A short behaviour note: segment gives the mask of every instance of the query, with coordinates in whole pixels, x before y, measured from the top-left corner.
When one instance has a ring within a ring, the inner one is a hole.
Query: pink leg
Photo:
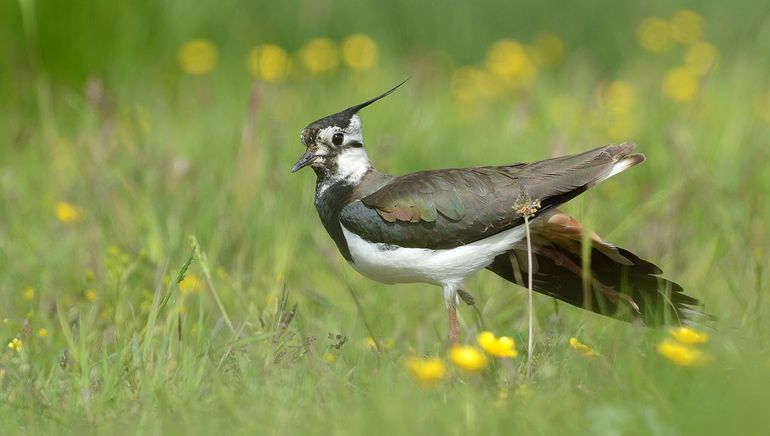
[[[458,343],[459,339],[459,327],[456,313],[456,309],[452,307],[448,309],[449,323],[450,324],[449,329],[449,333],[448,338],[450,343]]]

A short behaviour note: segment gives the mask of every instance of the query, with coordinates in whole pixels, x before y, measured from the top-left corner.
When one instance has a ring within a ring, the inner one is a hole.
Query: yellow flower
[[[115,257],[118,257],[122,254],[120,248],[114,245],[110,245],[107,251],[108,255]]]
[[[599,355],[589,346],[581,342],[575,337],[571,337],[569,340],[569,344],[571,348],[580,353],[586,356],[594,356]]]
[[[72,204],[65,202],[57,202],[54,208],[54,213],[56,218],[61,222],[65,224],[69,224],[74,223],[78,221],[82,218],[82,210],[78,207]]]
[[[108,320],[112,318],[113,316],[112,309],[111,311],[110,307],[105,307],[100,313],[100,317],[105,320]]]
[[[250,73],[256,78],[269,82],[280,82],[286,78],[291,68],[291,60],[287,52],[279,46],[272,44],[263,44],[253,49],[249,54],[247,62]]]
[[[406,361],[406,365],[409,370],[412,377],[424,386],[430,386],[435,384],[445,378],[446,374],[446,369],[442,360],[438,358],[423,359],[416,357],[409,357]]]
[[[200,289],[202,282],[198,275],[194,273],[187,273],[183,279],[179,284],[179,289],[182,295],[186,295],[191,294],[196,292]]]
[[[678,102],[685,103],[692,102],[695,98],[699,89],[699,84],[698,77],[691,71],[685,68],[680,67],[670,70],[666,75],[663,82],[663,92],[671,99]]]
[[[178,55],[178,61],[183,71],[192,75],[203,75],[208,73],[216,66],[218,59],[218,51],[215,45],[211,41],[204,39],[193,39],[183,44],[179,50]]]
[[[612,82],[603,90],[602,97],[602,102],[609,111],[618,114],[626,114],[631,112],[636,102],[637,96],[635,88],[630,82],[622,80],[617,80]]]
[[[369,349],[374,351],[378,350],[378,346],[379,344],[379,349],[384,350],[392,350],[395,344],[393,339],[386,339],[378,343],[371,337],[367,337],[364,341],[364,346]]]
[[[44,338],[48,336],[48,332],[47,329],[43,328],[40,328],[38,332],[38,336],[41,338]]]
[[[373,39],[366,35],[360,34],[355,34],[347,37],[342,43],[342,56],[343,60],[348,67],[354,70],[363,71],[371,69],[377,64],[378,56],[378,49],[377,45]]]
[[[669,340],[664,340],[658,345],[657,350],[659,354],[660,354],[675,364],[681,366],[695,366],[705,364],[705,359],[702,352],[691,347]]]
[[[454,345],[449,351],[448,357],[457,366],[468,371],[477,371],[482,369],[489,363],[483,353],[473,346],[461,345]]]
[[[331,352],[327,352],[324,357],[324,359],[327,363],[331,364],[335,362],[336,360],[336,355]]]
[[[21,351],[23,347],[23,343],[19,338],[15,338],[8,343],[8,348],[17,352],[21,352]]]
[[[718,53],[716,48],[711,44],[704,42],[700,42],[691,46],[687,51],[685,55],[685,65],[689,70],[698,75],[704,75],[710,71],[716,64]]]
[[[28,288],[24,290],[22,294],[22,298],[26,301],[31,301],[34,299],[35,293],[35,289],[33,288]]]
[[[681,344],[690,345],[702,344],[708,341],[709,337],[707,333],[698,331],[690,328],[682,326],[671,330],[669,332],[672,337]]]
[[[97,296],[97,294],[95,290],[89,288],[85,290],[83,295],[85,300],[89,302],[92,302],[96,300]]]
[[[504,80],[505,83],[515,88],[524,88],[529,86],[534,82],[537,72],[537,67],[523,45],[513,40],[500,40],[491,45],[487,53],[486,64],[490,72]]]
[[[338,65],[338,50],[334,42],[327,38],[316,38],[308,42],[300,51],[300,57],[305,68],[311,73],[315,75],[327,73],[334,71]]]
[[[477,338],[478,343],[487,354],[495,357],[506,358],[504,357],[513,358],[517,357],[517,351],[515,348],[515,343],[512,338],[504,336],[497,338],[492,332],[484,331],[479,334]]]
[[[548,67],[553,67],[557,66],[562,62],[564,54],[564,46],[562,40],[556,35],[550,33],[538,34],[531,46],[532,57],[536,64]]]
[[[637,39],[642,48],[655,53],[661,53],[667,51],[672,48],[674,43],[671,26],[667,20],[655,17],[650,17],[641,21],[636,31]]]
[[[679,10],[671,17],[671,31],[673,39],[684,44],[694,44],[701,40],[704,32],[704,18],[699,14],[690,10]]]

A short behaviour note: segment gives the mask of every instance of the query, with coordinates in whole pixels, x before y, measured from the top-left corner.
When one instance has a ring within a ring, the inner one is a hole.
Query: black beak
[[[306,166],[310,164],[316,156],[308,148],[305,152],[293,166],[291,169],[291,172],[294,173]]]

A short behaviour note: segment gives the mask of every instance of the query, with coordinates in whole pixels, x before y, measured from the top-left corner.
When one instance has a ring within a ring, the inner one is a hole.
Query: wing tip
[[[616,156],[616,161],[612,166],[610,172],[604,177],[599,180],[601,181],[606,180],[606,179],[624,171],[645,161],[646,157],[644,154],[640,153],[627,154],[621,153]],[[628,144],[632,146],[627,149],[628,153],[633,150],[635,144]]]

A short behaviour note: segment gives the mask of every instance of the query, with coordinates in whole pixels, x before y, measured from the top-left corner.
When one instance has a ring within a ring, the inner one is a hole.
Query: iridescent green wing
[[[509,229],[522,223],[523,218],[513,207],[522,197],[539,202],[538,214],[571,199],[610,174],[615,164],[624,159],[632,159],[631,165],[644,159],[639,155],[629,155],[634,146],[628,145],[604,147],[580,154],[532,163],[507,166],[426,171],[398,177],[375,192],[349,204],[341,212],[340,221],[345,228],[360,235],[369,241],[406,247],[418,247],[436,249],[450,248],[470,243]]]

